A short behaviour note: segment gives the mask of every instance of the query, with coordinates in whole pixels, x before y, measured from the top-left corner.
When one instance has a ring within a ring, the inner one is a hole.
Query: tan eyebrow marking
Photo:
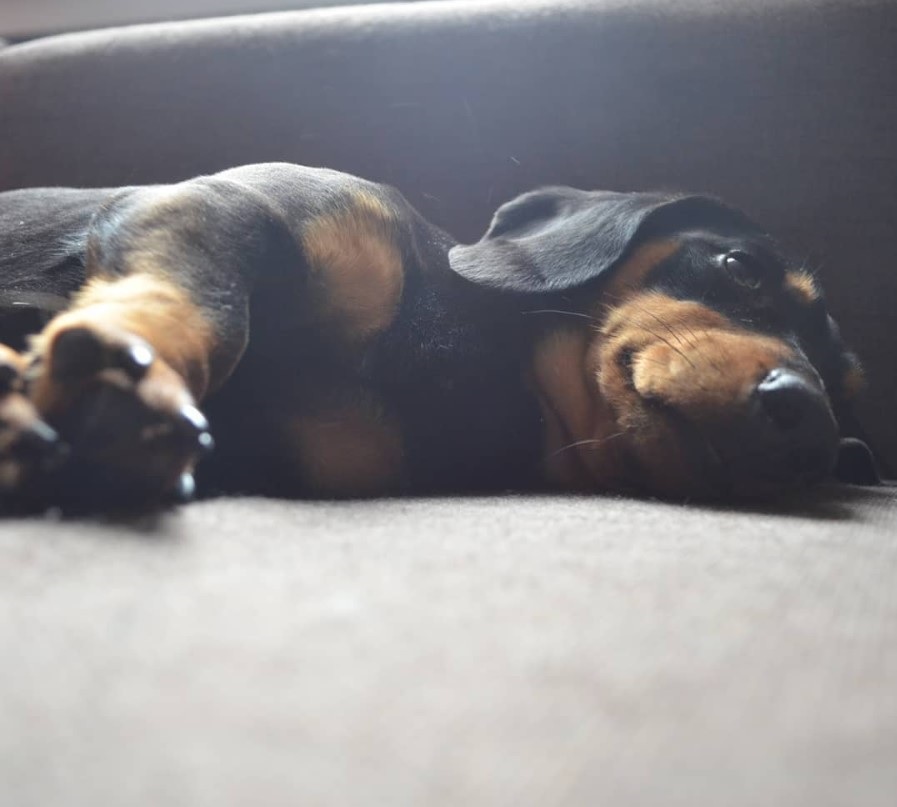
[[[815,302],[819,299],[819,291],[813,278],[808,274],[801,271],[795,272],[788,272],[785,277],[785,287],[796,297],[802,302],[809,305]]]
[[[603,294],[612,300],[618,297],[623,297],[643,287],[646,278],[657,266],[676,252],[681,246],[680,242],[673,240],[663,240],[648,243],[639,247],[619,266],[613,270],[609,283],[603,290]]]

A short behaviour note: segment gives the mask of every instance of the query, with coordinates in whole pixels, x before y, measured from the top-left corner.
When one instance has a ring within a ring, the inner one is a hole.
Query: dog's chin
[[[837,442],[821,436],[819,444],[798,458],[755,451],[749,443],[723,430],[713,435],[674,412],[654,413],[646,419],[643,413],[641,428],[628,443],[629,471],[619,489],[675,501],[688,501],[762,503],[799,493],[832,478],[838,451]]]
[[[832,478],[833,461],[825,451],[804,467],[797,469],[784,469],[773,456],[761,463],[743,463],[740,458],[727,458],[711,448],[703,461],[686,466],[655,468],[646,473],[650,493],[664,498],[713,502],[757,502],[772,501],[804,491]]]

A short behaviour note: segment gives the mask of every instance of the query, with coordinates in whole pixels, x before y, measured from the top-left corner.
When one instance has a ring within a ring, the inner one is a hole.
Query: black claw
[[[863,442],[855,438],[841,438],[836,466],[834,472],[837,479],[844,483],[871,486],[881,485],[881,478],[874,455],[869,447]]]
[[[190,448],[194,450],[201,456],[208,454],[214,447],[214,441],[208,430],[209,426],[207,419],[195,406],[187,405],[180,410],[177,425],[178,431]]]
[[[185,472],[180,476],[173,492],[173,497],[175,502],[184,504],[188,503],[194,499],[196,490],[196,486],[193,474]]]
[[[180,410],[179,416],[185,428],[192,431],[196,434],[208,431],[209,426],[208,421],[199,409],[191,405],[186,405]]]
[[[154,360],[154,353],[150,346],[142,342],[136,342],[122,349],[116,358],[116,366],[124,370],[131,379],[136,382],[141,380],[149,370]]]
[[[197,439],[198,448],[201,456],[205,456],[213,452],[215,447],[215,442],[210,432],[206,431],[200,434]]]

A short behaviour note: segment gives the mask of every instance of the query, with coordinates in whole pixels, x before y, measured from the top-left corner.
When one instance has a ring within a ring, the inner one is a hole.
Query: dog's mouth
[[[819,483],[831,475],[838,452],[838,428],[825,391],[812,370],[781,366],[761,370],[733,396],[733,385],[712,384],[712,378],[675,379],[666,397],[655,367],[644,374],[645,365],[658,361],[649,354],[650,346],[641,350],[624,349],[615,358],[619,383],[626,393],[623,407],[617,407],[617,417],[628,430],[636,473],[630,476],[654,493],[712,499],[767,498]]]

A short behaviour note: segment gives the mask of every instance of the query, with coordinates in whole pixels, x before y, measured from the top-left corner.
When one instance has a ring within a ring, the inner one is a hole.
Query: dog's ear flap
[[[840,440],[834,474],[835,478],[843,483],[866,486],[876,486],[882,483],[881,477],[876,460],[872,451],[865,442],[857,438],[848,437]]]
[[[887,459],[873,448],[874,444],[869,438],[855,408],[856,400],[865,385],[864,374],[858,357],[845,346],[837,323],[831,316],[826,314],[827,343],[821,354],[831,357],[823,371],[823,376],[837,422],[841,438],[833,474],[836,480],[849,484],[871,486],[882,484],[883,476],[893,477]],[[818,299],[816,305],[820,305],[822,301]]]
[[[459,275],[477,284],[499,290],[526,293],[547,293],[563,291],[589,283],[615,267],[640,240],[649,228],[649,223],[663,219],[667,229],[686,226],[705,226],[716,220],[737,218],[740,225],[745,226],[748,220],[736,211],[709,197],[646,193],[589,192],[563,187],[549,187],[524,194],[500,206],[481,241],[471,245],[459,245],[449,251],[450,267]]]
[[[890,471],[883,457],[877,456],[870,446],[870,442],[862,425],[856,416],[850,401],[836,401],[835,412],[841,435],[836,462],[833,472],[835,479],[843,483],[866,486],[874,486],[882,484],[882,474]],[[850,360],[856,361],[852,354],[845,352],[845,356]]]

